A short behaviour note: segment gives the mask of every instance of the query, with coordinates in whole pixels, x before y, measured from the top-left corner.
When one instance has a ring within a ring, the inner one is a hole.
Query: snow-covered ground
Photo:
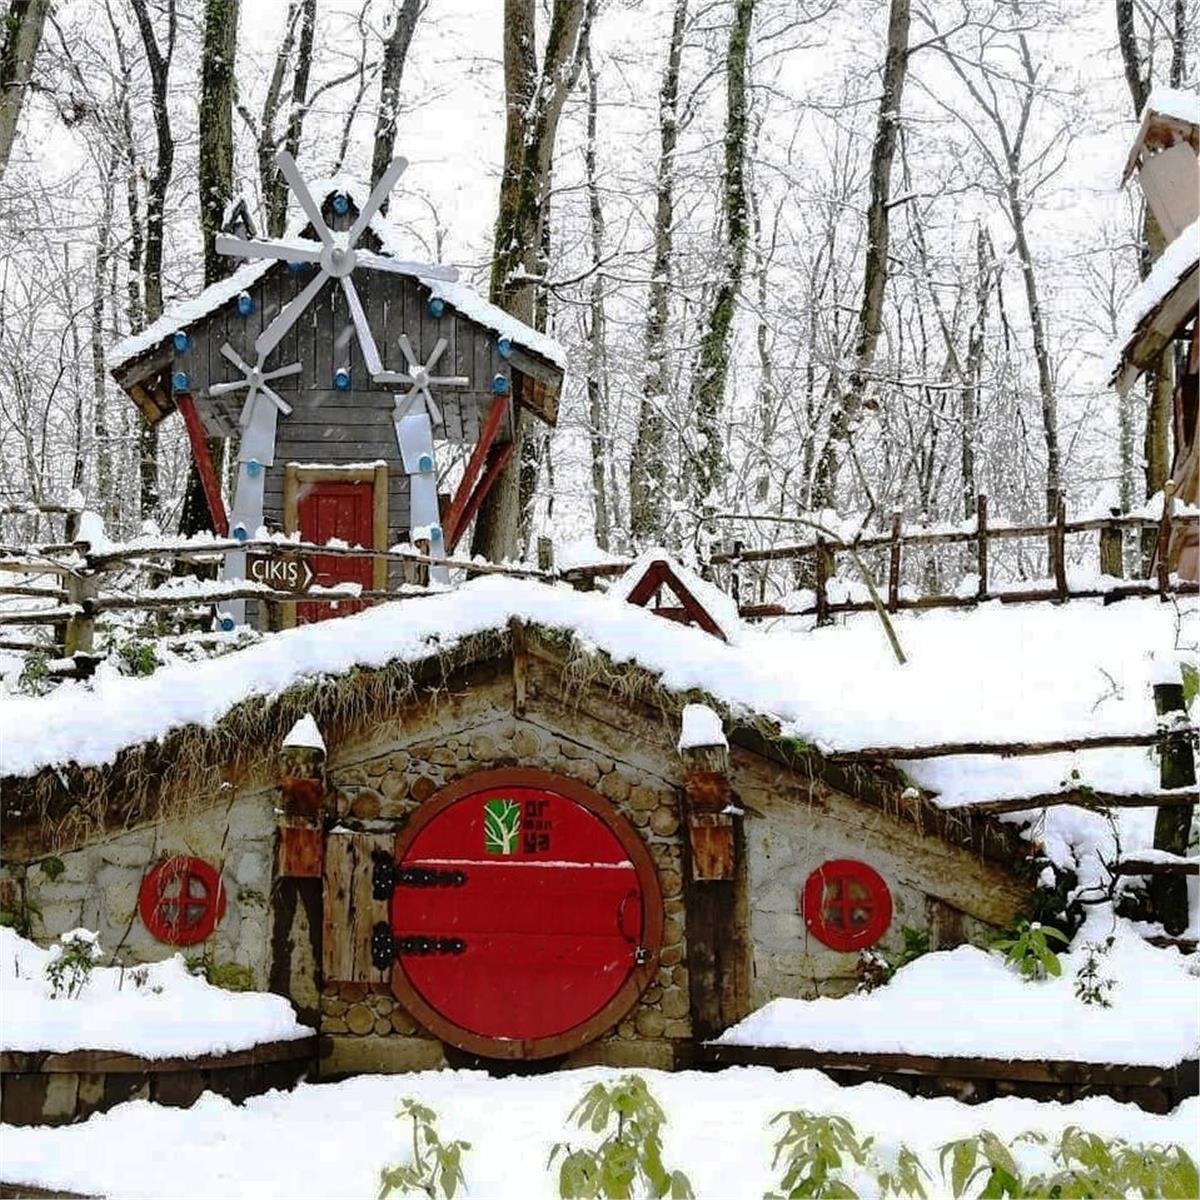
[[[1149,947],[1125,922],[1094,910],[1061,960],[1062,976],[1026,982],[997,955],[969,945],[924,956],[900,969],[884,988],[839,999],[776,999],[724,1033],[717,1041],[726,1044],[785,1046],[844,1052],[890,1053],[1011,1060],[1052,1060],[1169,1066],[1197,1057],[1200,1047],[1200,958]],[[1116,938],[1110,952],[1100,957],[1100,977],[1115,979],[1108,1008],[1083,1003],[1075,994],[1075,974],[1085,959],[1087,942],[1103,943],[1110,932]],[[961,1019],[948,1019],[948,1001]]]
[[[589,1084],[618,1076],[611,1070],[593,1069],[499,1080],[471,1072],[424,1073],[403,1077],[361,1077],[334,1085],[303,1085],[291,1094],[273,1093],[248,1100],[241,1109],[208,1093],[190,1110],[162,1108],[143,1101],[128,1103],[77,1126],[54,1129],[2,1127],[0,1176],[7,1180],[104,1195],[112,1200],[233,1197],[336,1200],[376,1195],[381,1167],[405,1160],[410,1131],[393,1116],[400,1100],[411,1095],[436,1109],[443,1139],[465,1138],[472,1146],[463,1159],[468,1195],[483,1200],[533,1200],[557,1196],[555,1177],[545,1165],[555,1142],[595,1143],[567,1124],[567,1114]],[[1134,1142],[1177,1143],[1200,1159],[1200,1101],[1190,1099],[1168,1116],[1151,1116],[1132,1106],[1097,1097],[1067,1106],[1010,1098],[970,1107],[949,1099],[915,1099],[880,1084],[841,1088],[818,1072],[741,1068],[714,1074],[643,1072],[665,1110],[664,1161],[688,1173],[699,1200],[736,1200],[762,1196],[779,1178],[770,1168],[775,1130],[767,1124],[780,1110],[801,1108],[849,1117],[860,1135],[875,1135],[880,1158],[892,1158],[903,1141],[936,1169],[936,1148],[948,1141],[989,1128],[1006,1141],[1031,1128],[1055,1135],[1069,1125]],[[1025,1145],[1016,1149],[1023,1162],[1045,1164],[1044,1152]],[[861,1196],[876,1195],[875,1181],[851,1178]]]
[[[299,1039],[314,1032],[298,1023],[289,1001],[280,996],[254,992],[232,992],[214,986],[189,972],[182,955],[139,968],[95,967],[79,996],[53,998],[44,972],[51,953],[18,936],[12,929],[0,928],[0,1050],[65,1052],[80,1049],[109,1050],[150,1058],[191,1057],[242,1050],[263,1042]]]

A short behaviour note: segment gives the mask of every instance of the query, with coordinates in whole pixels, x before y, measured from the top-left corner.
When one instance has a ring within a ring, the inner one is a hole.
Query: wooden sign
[[[277,590],[303,593],[307,591],[315,579],[315,575],[306,559],[298,554],[284,552],[276,553],[246,554],[246,574],[249,579]]]

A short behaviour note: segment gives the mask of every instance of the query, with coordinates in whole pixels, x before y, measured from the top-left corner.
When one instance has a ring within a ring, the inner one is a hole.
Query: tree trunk
[[[730,335],[743,276],[750,226],[746,195],[745,176],[748,112],[747,93],[748,55],[755,0],[734,0],[734,15],[726,59],[727,101],[722,209],[725,238],[723,272],[716,287],[702,337],[692,391],[692,407],[699,447],[690,465],[693,501],[699,509],[724,482],[726,462],[722,413],[728,376]]]
[[[600,548],[608,550],[610,522],[607,499],[606,470],[606,448],[608,433],[608,409],[606,392],[604,278],[602,273],[604,225],[596,171],[596,150],[598,91],[595,69],[589,52],[586,59],[588,91],[587,125],[585,149],[585,169],[592,257],[592,276],[590,292],[590,328],[587,388],[595,539]]]
[[[867,248],[854,363],[848,384],[831,413],[827,441],[818,466],[813,502],[817,508],[834,507],[843,445],[850,439],[872,364],[882,324],[883,302],[888,274],[889,206],[891,174],[900,124],[902,97],[907,73],[910,14],[910,0],[891,0],[883,76],[883,87],[872,152],[869,201],[867,212]]]
[[[21,113],[30,82],[46,16],[50,8],[50,0],[9,0],[0,31],[0,178],[4,175],[15,139]]]
[[[110,531],[115,528],[115,513],[112,462],[112,449],[107,418],[107,382],[104,317],[108,271],[111,249],[116,178],[123,154],[118,141],[114,140],[110,148],[110,156],[102,183],[102,205],[93,272],[90,317],[90,342],[93,392],[92,430],[95,467],[96,507]]]
[[[961,401],[962,441],[961,452],[961,482],[964,517],[970,518],[975,515],[979,489],[975,462],[978,437],[979,399],[982,376],[988,303],[994,269],[992,246],[985,226],[981,223],[977,226],[976,307],[969,333]]]
[[[687,23],[688,0],[676,0],[666,65],[659,96],[660,152],[657,171],[654,259],[648,296],[644,343],[646,369],[630,466],[629,487],[630,527],[635,542],[657,540],[662,526],[661,514],[666,501],[667,465],[664,440],[667,381],[666,335],[669,312],[669,279],[672,255],[674,208],[674,158],[678,135],[679,80],[684,36]]]
[[[424,6],[424,0],[398,0],[395,16],[395,26],[385,40],[379,106],[376,119],[371,175],[372,188],[379,181],[392,159],[395,144],[400,87],[407,55],[418,20]],[[380,212],[387,213],[388,201],[386,197]]]
[[[554,142],[563,105],[580,72],[595,0],[554,0],[546,46],[540,73],[537,66],[534,0],[504,0],[504,65],[506,100],[505,160],[501,179],[490,288],[491,301],[531,326],[537,317],[535,284],[543,258],[542,239]],[[514,455],[481,505],[472,536],[472,551],[497,561],[516,553],[522,522],[522,476],[528,493],[532,465],[526,447],[533,419],[523,407],[513,414]]]

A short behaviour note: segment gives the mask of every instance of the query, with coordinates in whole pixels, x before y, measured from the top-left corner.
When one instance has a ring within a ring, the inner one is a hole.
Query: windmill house
[[[514,406],[524,406],[549,425],[555,422],[565,359],[558,345],[458,282],[455,269],[406,260],[380,208],[407,164],[398,157],[367,199],[343,180],[308,187],[289,155],[278,160],[307,218],[284,239],[258,239],[241,203],[231,213],[231,233],[218,237],[218,250],[247,261],[228,278],[169,308],[158,321],[113,349],[111,372],[153,425],[178,409],[184,421],[216,534],[250,541],[263,527],[323,545],[332,541],[381,550],[408,541],[426,542],[434,558],[453,551],[512,452]],[[319,584],[358,583],[366,591],[390,585],[386,560],[315,554],[309,560]],[[454,497],[440,496],[436,442],[471,448]],[[229,441],[238,469],[228,514],[208,441]],[[284,624],[305,623],[359,605],[286,604]],[[220,615],[227,626],[260,616],[243,602],[234,602]],[[225,577],[244,578],[246,555],[235,551],[226,556]]]

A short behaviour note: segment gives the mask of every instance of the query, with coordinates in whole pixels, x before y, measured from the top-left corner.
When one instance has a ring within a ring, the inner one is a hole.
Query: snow
[[[326,750],[326,745],[315,720],[311,713],[306,712],[293,726],[285,738],[282,744],[284,748],[303,748],[320,750],[323,754]]]
[[[1143,113],[1152,112],[1196,125],[1200,125],[1200,92],[1179,89],[1162,86],[1156,86],[1152,91],[1143,109]]]
[[[471,1144],[463,1159],[467,1196],[496,1200],[550,1200],[557,1196],[557,1173],[546,1169],[551,1147],[561,1141],[590,1146],[600,1139],[568,1124],[568,1112],[590,1085],[616,1080],[619,1072],[595,1068],[527,1077],[491,1078],[481,1072],[443,1071],[396,1077],[369,1076],[248,1098],[241,1107],[208,1093],[186,1111],[135,1100],[72,1127],[3,1128],[4,1179],[125,1200],[209,1200],[217,1196],[301,1200],[376,1196],[381,1168],[408,1160],[410,1127],[395,1118],[399,1101],[410,1096],[435,1110],[442,1140],[462,1139]],[[912,1098],[877,1083],[843,1089],[819,1072],[737,1068],[715,1073],[639,1071],[667,1114],[662,1155],[667,1165],[685,1170],[700,1200],[760,1196],[777,1187],[780,1173],[770,1165],[778,1128],[768,1124],[780,1110],[801,1108],[848,1117],[860,1136],[875,1136],[877,1155],[892,1161],[901,1142],[915,1150],[937,1175],[937,1147],[988,1128],[1009,1143],[1027,1129],[1058,1136],[1068,1125],[1138,1143],[1182,1144],[1193,1158],[1200,1158],[1200,1100],[1187,1100],[1170,1115],[1156,1116],[1102,1097],[1066,1105],[1010,1097],[971,1107],[949,1099]],[[1046,1169],[1045,1149],[1018,1142],[1012,1148],[1022,1162]],[[874,1179],[850,1173],[850,1184],[862,1197],[878,1194]]]
[[[634,589],[655,562],[664,561],[712,619],[730,643],[735,643],[746,628],[739,615],[737,605],[732,597],[701,577],[694,571],[682,564],[662,548],[652,547],[639,554],[626,571],[609,586],[606,595],[612,600],[625,603]]]
[[[718,746],[727,747],[728,743],[724,733],[721,718],[712,708],[705,704],[687,704],[683,710],[678,748],[681,752],[691,748]]]
[[[209,728],[240,701],[253,696],[268,698],[314,676],[427,658],[478,632],[505,628],[510,617],[576,634],[583,644],[657,673],[668,689],[705,691],[736,715],[774,717],[785,735],[844,753],[872,745],[927,745],[950,741],[1042,740],[1113,733],[1153,733],[1157,726],[1150,692],[1156,658],[1187,658],[1187,649],[1174,649],[1197,604],[1181,599],[1179,611],[1154,599],[1020,607],[988,603],[972,611],[897,615],[892,620],[910,661],[903,667],[892,660],[876,616],[863,613],[840,626],[792,631],[742,628],[734,645],[604,595],[491,576],[473,580],[454,591],[384,604],[348,617],[287,630],[218,659],[167,665],[149,677],[103,676],[89,684],[68,680],[47,696],[0,695],[0,775],[23,776],[58,762],[97,766],[111,762],[123,747],[155,739],[192,722]],[[1051,791],[1070,773],[1064,761],[1008,760],[993,777],[991,798]],[[1093,753],[1075,758],[1082,782],[1094,785],[1091,763],[1117,763],[1103,769],[1127,773],[1129,791],[1151,785],[1136,753],[1118,761]],[[906,770],[937,773],[940,786],[952,789],[951,765],[906,766]]]
[[[1061,954],[1062,976],[1027,982],[998,955],[969,945],[925,955],[899,970],[886,987],[840,999],[775,999],[715,1039],[719,1044],[785,1046],[840,1052],[899,1053],[936,1056],[1168,1066],[1196,1057],[1200,1047],[1200,986],[1194,973],[1200,959],[1152,948],[1125,921],[1106,919],[1107,910],[1093,911],[1067,953]],[[1100,957],[1102,978],[1116,978],[1109,1008],[1085,1004],[1074,995],[1074,974],[1084,961],[1086,942],[1103,942],[1111,931],[1115,939],[1111,952]],[[948,998],[962,1019],[948,1019]]]
[[[43,950],[6,927],[0,927],[0,976],[3,992],[3,1020],[0,1024],[0,1050],[66,1052],[82,1049],[122,1052],[147,1058],[194,1057],[242,1050],[263,1042],[300,1039],[314,1032],[298,1023],[286,998],[266,993],[232,992],[213,986],[189,972],[181,955],[141,968],[95,967],[78,997],[50,999],[51,989],[44,975],[46,964],[62,952],[59,946]],[[95,944],[95,934],[79,929],[63,938],[83,936]]]
[[[1195,269],[1200,258],[1200,218],[1181,232],[1166,248],[1154,264],[1149,274],[1132,292],[1118,316],[1116,323],[1116,334],[1104,362],[1104,370],[1111,379],[1121,367],[1125,350],[1144,318],[1154,310],[1188,272]]]

